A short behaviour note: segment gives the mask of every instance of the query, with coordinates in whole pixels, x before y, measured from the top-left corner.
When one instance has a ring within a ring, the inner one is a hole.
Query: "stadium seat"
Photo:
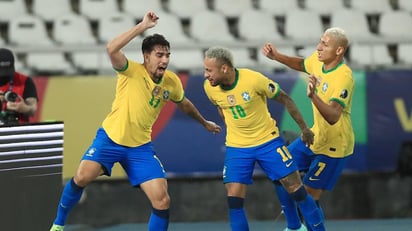
[[[194,38],[201,42],[226,43],[232,43],[236,41],[235,37],[230,33],[228,23],[225,17],[219,12],[207,10],[205,11],[196,12],[196,13],[191,19],[190,31],[193,38]]]
[[[332,12],[330,20],[330,27],[339,27],[345,30],[347,34],[350,41],[353,42],[367,42],[376,41],[379,39],[377,35],[372,33],[369,26],[366,15],[362,12],[357,10],[344,9],[340,9]]]
[[[374,45],[368,44],[365,45],[361,44],[352,44],[350,47],[349,58],[351,65],[360,66],[372,67],[381,66],[389,66],[394,63],[392,58],[390,55],[388,47],[384,44],[378,44]]]
[[[286,0],[288,1],[282,0],[260,0],[259,3],[259,9],[260,9],[276,16],[284,17],[286,13],[286,12],[301,9],[298,3],[298,0]]]
[[[97,36],[100,41],[101,42],[106,43],[111,40],[115,37],[128,30],[135,25],[136,25],[135,20],[131,15],[123,13],[111,13],[113,14],[106,15],[106,16],[99,19],[98,20],[98,25],[99,25],[98,29]]]
[[[204,69],[203,66],[203,51],[199,48],[195,48],[191,49],[174,49],[171,53],[171,57],[169,67],[170,69],[178,72],[185,71],[191,72],[195,72],[199,73],[200,72]]]
[[[56,17],[75,12],[72,10],[71,1],[69,0],[62,0],[58,1],[54,0],[33,0],[32,4],[32,8],[33,14],[40,16],[45,21],[49,22],[53,21]]]
[[[319,14],[315,12],[307,10],[293,10],[295,11],[290,11],[286,13],[285,20],[285,34],[287,38],[296,45],[316,44],[324,31],[323,24],[321,18]]]
[[[234,66],[240,68],[248,68],[253,69],[257,68],[257,60],[253,59],[252,56],[253,55],[250,49],[245,47],[243,48],[239,48],[233,49],[231,50],[233,57],[234,61]]]
[[[124,50],[124,52],[126,56],[129,60],[132,60],[139,63],[143,63],[143,57],[142,53],[140,49],[134,48],[135,49],[130,49]],[[107,60],[109,61],[110,64],[110,61],[107,56]],[[173,53],[174,52],[174,48],[171,52]]]
[[[9,43],[16,45],[33,46],[31,47],[42,46],[47,46],[52,47],[56,44],[52,40],[48,35],[45,24],[43,20],[36,16],[30,15],[24,15],[17,18],[12,19],[9,23],[9,29],[8,33],[9,37]]]
[[[380,19],[378,26],[379,35],[387,41],[390,41],[394,43],[398,42],[402,42],[411,41],[412,37],[412,15],[405,11],[392,11],[390,12],[385,12],[381,14]]]
[[[344,0],[305,0],[304,2],[305,6],[305,9],[307,9],[318,13],[323,16],[330,16],[331,13],[338,10],[345,9]]]
[[[184,33],[183,26],[178,16],[163,11],[156,13],[160,18],[156,26],[146,31],[145,30],[145,35],[157,33],[165,36],[167,40],[171,42],[173,46],[183,46],[194,45],[194,40]]]
[[[69,45],[97,45],[97,40],[93,35],[90,23],[88,19],[81,15],[71,14],[66,15],[62,15],[54,20],[54,27],[53,31],[54,39],[58,42],[62,44]]]
[[[191,1],[185,0],[168,0],[168,9],[171,13],[175,14],[180,18],[185,20],[188,19],[202,11],[208,10],[208,8],[206,0],[189,0]]]
[[[384,12],[392,11],[393,9],[390,3],[390,0],[350,0],[350,7],[370,15],[376,14],[380,14]]]
[[[79,12],[90,20],[97,20],[102,17],[105,17],[106,15],[120,12],[119,7],[117,0],[78,0]]]
[[[0,3],[0,22],[4,22],[8,23],[11,20],[17,17],[23,16],[28,14],[27,8],[25,2],[25,0],[1,0]]]
[[[278,32],[276,21],[273,15],[269,13],[259,10],[254,9],[250,9],[242,12],[239,17],[238,28],[239,36],[247,41],[252,42],[258,42],[262,43],[269,41],[282,41],[283,39],[282,35]]]
[[[73,74],[74,70],[70,63],[66,59],[64,53],[55,51],[53,52],[43,52],[27,53],[26,58],[27,67],[35,74]]]
[[[253,3],[252,5],[252,0],[216,0],[218,1],[214,1],[214,10],[216,10],[222,13],[225,17],[232,18],[237,18],[241,12],[243,12],[254,8]]]
[[[397,0],[399,9],[402,10],[406,11],[410,13],[412,13],[412,1],[410,0]]]
[[[139,19],[143,18],[143,17],[149,10],[153,11],[157,13],[164,10],[162,5],[161,0],[123,0],[122,2],[122,6],[123,12],[127,13],[133,16],[134,18]]]
[[[103,52],[81,51],[75,51],[71,52],[71,59],[75,68],[76,68],[79,73],[98,73],[103,67],[102,61],[103,59]]]
[[[398,62],[400,62],[402,64],[406,64],[410,66],[412,65],[412,43],[400,43],[397,48]]]

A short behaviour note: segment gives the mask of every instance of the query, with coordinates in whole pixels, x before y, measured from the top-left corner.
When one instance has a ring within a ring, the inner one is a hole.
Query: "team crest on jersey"
[[[250,96],[248,92],[244,92],[241,94],[244,101],[250,101]]]
[[[322,86],[322,91],[325,92],[326,92],[328,88],[328,84],[325,82]]]
[[[157,86],[153,89],[152,94],[154,96],[160,95],[159,94],[161,90],[161,87]]]
[[[228,103],[232,106],[236,104],[235,96],[233,95],[228,95],[227,98]]]
[[[342,90],[342,92],[340,94],[340,98],[344,99],[347,98],[348,94],[348,90],[346,89]]]
[[[166,100],[169,98],[170,92],[168,90],[164,90],[163,95],[163,99]]]
[[[273,83],[269,83],[268,87],[269,91],[273,93],[275,90],[275,85]]]

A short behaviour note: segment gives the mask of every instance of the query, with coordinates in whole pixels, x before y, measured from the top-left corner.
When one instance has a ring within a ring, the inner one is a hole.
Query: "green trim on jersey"
[[[344,108],[346,107],[346,104],[342,101],[337,98],[331,98],[330,101],[333,101],[339,104]]]
[[[224,90],[231,90],[235,88],[238,82],[239,76],[239,72],[235,67],[235,74],[236,72],[235,76],[235,80],[233,84],[231,85],[233,86],[226,87],[222,85],[219,86]]]
[[[128,69],[129,61],[130,60],[125,60],[127,61],[124,67],[119,69],[114,68],[116,71],[121,72],[122,72]]]

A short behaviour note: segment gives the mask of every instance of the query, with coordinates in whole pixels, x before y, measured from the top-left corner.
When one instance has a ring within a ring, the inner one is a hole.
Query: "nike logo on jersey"
[[[285,167],[290,167],[293,163],[293,161],[291,161],[285,165],[287,166]]]
[[[309,176],[309,180],[312,181],[317,181],[321,179],[310,177]]]

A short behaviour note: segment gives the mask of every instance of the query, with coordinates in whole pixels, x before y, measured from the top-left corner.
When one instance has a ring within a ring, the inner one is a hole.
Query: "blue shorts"
[[[165,178],[166,176],[165,171],[161,162],[155,154],[153,148],[153,146],[151,142],[145,144],[137,147],[127,147],[114,143],[107,135],[103,128],[99,128],[93,142],[83,156],[82,160],[89,160],[97,162],[101,164],[104,170],[106,175],[110,176],[113,165],[118,161],[126,173],[132,186],[138,186],[142,183],[155,178]]]
[[[327,156],[323,154],[317,154],[313,153],[311,149],[307,147],[301,139],[302,138],[298,138],[287,147],[292,154],[294,159],[296,160],[299,170],[306,172],[306,173],[303,179],[304,184],[316,189],[331,190],[333,189],[347,161],[348,157],[338,158],[334,158]]]
[[[251,184],[254,183],[252,179],[256,161],[269,178],[272,181],[278,180],[298,170],[296,165],[285,145],[283,139],[280,137],[255,147],[244,148],[232,147],[226,147],[226,154],[223,172],[223,183],[233,183],[233,182],[245,184]]]

